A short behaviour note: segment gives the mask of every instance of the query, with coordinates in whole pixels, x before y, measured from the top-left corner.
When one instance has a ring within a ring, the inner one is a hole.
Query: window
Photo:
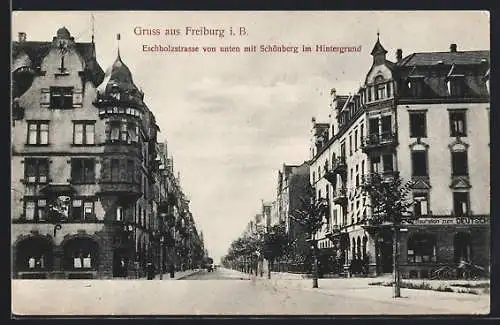
[[[452,152],[452,175],[455,176],[464,176],[468,175],[468,163],[467,152],[465,151],[458,151],[456,152]]]
[[[353,154],[353,150],[352,145],[353,144],[352,141],[352,135],[349,135],[349,151],[351,156]]]
[[[387,83],[387,96],[389,99],[392,95],[391,83],[389,83],[391,82]]]
[[[466,86],[465,82],[464,77],[460,76],[455,76],[450,79],[447,83],[448,89],[450,96],[457,97],[466,96]]]
[[[386,154],[382,156],[383,166],[383,171],[386,172],[392,172],[393,170],[393,158],[392,154]]]
[[[109,131],[107,134],[107,140],[110,141],[117,141],[119,140],[120,128],[120,123],[118,122],[110,122],[109,125]]]
[[[359,131],[360,135],[360,137],[361,139],[364,135],[364,124],[361,124],[360,127],[360,133]]]
[[[358,187],[359,187],[359,176],[360,175],[356,174],[355,181],[355,186]]]
[[[377,88],[377,97],[379,97],[375,99],[382,99],[386,98],[386,86],[384,85],[379,85]]]
[[[423,233],[416,233],[411,236],[408,241],[408,251],[407,249],[408,261],[410,263],[423,263],[436,262],[436,239],[434,235]]]
[[[94,199],[75,199],[72,201],[71,220],[74,221],[91,221],[95,220],[94,207]]]
[[[454,192],[453,195],[453,211],[455,216],[464,216],[468,214],[469,210],[469,193],[467,192]]]
[[[341,157],[344,158],[346,157],[346,146],[344,141],[341,145]]]
[[[466,126],[466,118],[465,111],[450,111],[449,115],[450,123],[450,136],[454,137],[461,136],[467,136],[466,131],[467,133]]]
[[[131,183],[133,183],[135,180],[135,165],[133,160],[127,160],[127,181]]]
[[[368,87],[367,90],[368,98],[368,102],[371,102],[372,98],[371,88],[373,87]]]
[[[427,159],[427,151],[414,151],[411,153],[412,157],[412,176],[428,176]]]
[[[120,177],[119,170],[119,160],[117,159],[111,159],[111,181],[119,181],[119,175]]]
[[[316,176],[314,171],[313,171],[312,175],[312,179],[313,185],[316,181]]]
[[[83,159],[77,158],[79,159],[71,159],[71,181],[74,183],[95,183],[95,163],[94,159]]]
[[[116,212],[116,221],[123,221],[123,208],[121,207],[117,207]]]
[[[48,183],[48,174],[49,164],[48,159],[43,159],[29,158],[25,160],[25,183]]]
[[[50,87],[50,107],[53,109],[73,109],[73,87]]]
[[[358,132],[356,129],[354,132],[354,150],[357,151],[358,149]]]
[[[27,143],[30,145],[48,145],[49,126],[48,122],[44,121],[29,121],[28,124],[28,136]]]
[[[424,82],[423,78],[412,78],[412,80],[408,82],[408,84],[409,94],[414,97],[420,97],[424,95]]]
[[[24,218],[25,220],[38,222],[39,221],[45,221],[46,219],[46,207],[47,203],[45,199],[25,199],[24,202],[25,202],[24,209]]]
[[[372,158],[371,163],[371,172],[374,173],[379,173],[380,157],[381,156],[376,156]]]
[[[410,112],[409,116],[410,118],[410,137],[426,137],[426,113],[424,112]]]
[[[413,197],[414,203],[414,212],[415,216],[419,217],[422,216],[426,216],[429,214],[428,211],[428,193],[414,193]]]
[[[94,145],[95,123],[94,121],[86,121],[84,122],[74,122],[73,144],[84,145]]]

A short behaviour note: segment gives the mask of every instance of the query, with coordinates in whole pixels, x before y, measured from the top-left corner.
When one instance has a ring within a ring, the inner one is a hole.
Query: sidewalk
[[[476,295],[464,293],[450,292],[440,292],[432,290],[422,290],[401,288],[401,298],[392,298],[392,287],[387,287],[375,285],[369,285],[369,283],[391,281],[391,277],[387,276],[375,278],[354,278],[318,279],[319,288],[312,288],[312,279],[298,279],[298,275],[291,275],[273,274],[270,284],[289,289],[312,291],[327,295],[363,299],[373,300],[390,304],[412,305],[416,305],[429,308],[431,310],[438,305],[447,309],[452,313],[458,314],[457,309],[460,314],[488,314],[490,311],[490,295],[486,294]],[[473,281],[446,281],[454,284],[466,282],[471,283]],[[430,280],[413,280],[403,280],[406,281],[433,282]],[[436,283],[441,283],[444,281],[436,281]],[[287,280],[298,280],[296,281],[285,281]]]
[[[170,273],[164,273],[163,276],[162,280],[180,280],[197,273],[203,270],[201,269],[193,269],[195,270],[177,271],[175,273],[174,278],[170,278]],[[160,280],[160,274],[157,274],[154,279],[155,280]],[[141,280],[145,280],[148,278],[146,277],[142,277]]]

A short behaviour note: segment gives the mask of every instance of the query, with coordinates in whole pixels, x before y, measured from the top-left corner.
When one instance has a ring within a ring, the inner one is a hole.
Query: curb
[[[186,278],[190,276],[198,273],[202,271],[201,270],[197,270],[192,273],[183,275],[182,276],[175,279],[176,280],[180,280]]]

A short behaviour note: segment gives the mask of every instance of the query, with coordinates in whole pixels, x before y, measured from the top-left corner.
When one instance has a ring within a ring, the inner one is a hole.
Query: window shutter
[[[74,89],[73,94],[73,107],[82,107],[83,99],[83,93],[82,89]]]
[[[42,88],[41,90],[41,94],[40,103],[41,107],[50,107],[50,89],[48,88]]]

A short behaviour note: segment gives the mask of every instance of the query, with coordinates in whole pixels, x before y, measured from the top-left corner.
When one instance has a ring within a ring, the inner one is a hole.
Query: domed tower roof
[[[70,33],[66,27],[59,28],[56,34],[58,38],[67,39],[71,38],[70,37]]]
[[[119,51],[117,57],[114,63],[107,70],[103,82],[98,86],[97,90],[98,94],[105,97],[115,93],[119,92],[123,99],[132,100],[136,102],[142,103],[143,95],[136,85],[134,84],[132,74],[127,66],[122,60]]]

